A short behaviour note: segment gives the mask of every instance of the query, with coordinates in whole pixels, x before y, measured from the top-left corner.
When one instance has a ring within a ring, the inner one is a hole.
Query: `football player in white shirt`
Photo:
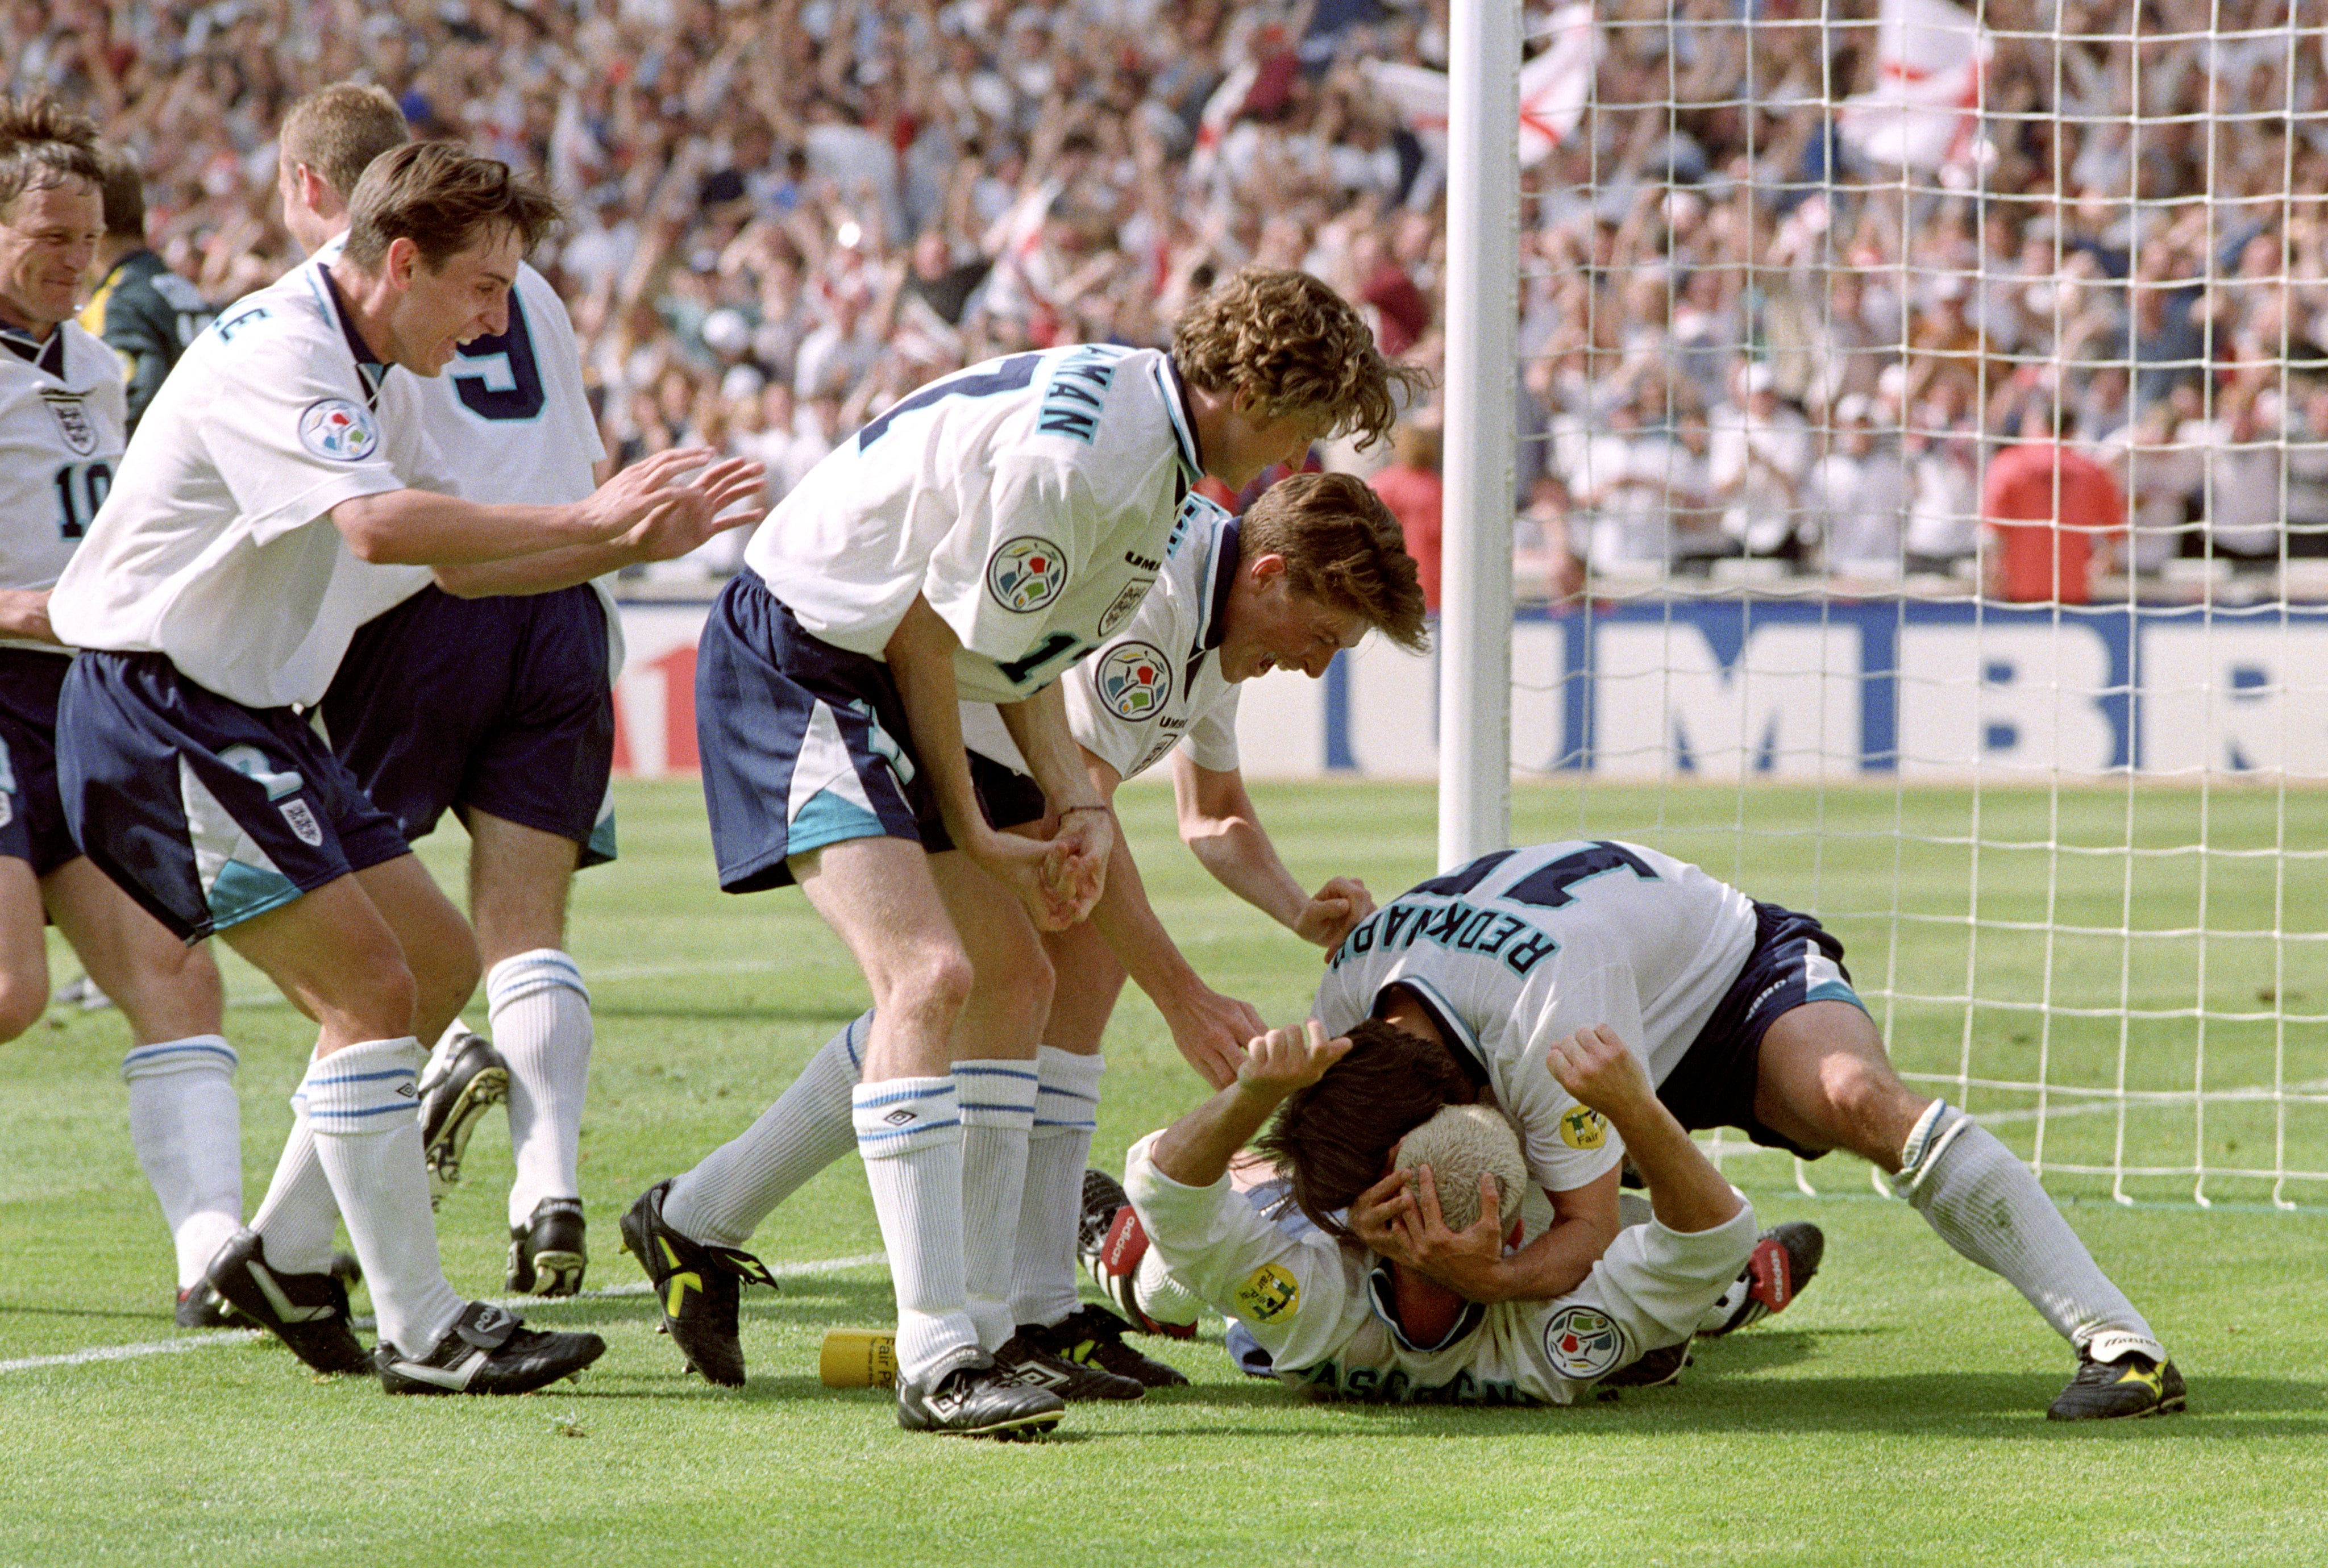
[[[512,1292],[567,1296],[579,1288],[587,1261],[577,1150],[594,1029],[587,989],[565,943],[565,908],[577,868],[613,859],[611,678],[619,661],[619,624],[599,573],[647,558],[647,551],[606,545],[588,558],[566,559],[537,593],[477,597],[461,574],[362,567],[380,612],[357,632],[320,709],[333,748],[409,840],[428,833],[449,808],[470,837],[470,908],[483,963],[493,1045],[455,1024],[423,1072],[422,1129],[434,1185],[450,1186],[476,1120],[506,1093],[516,1178],[509,1191],[507,1286]],[[423,410],[452,493],[480,502],[569,502],[588,495],[603,450],[586,396],[570,320],[547,279],[521,263],[505,330],[466,343],[443,376],[420,384]],[[345,197],[372,159],[410,139],[396,101],[380,88],[342,82],[295,103],[279,132],[279,185],[285,225],[305,249],[329,260],[348,224]],[[683,536],[652,540],[659,554],[683,553],[700,540]]]
[[[497,163],[424,143],[380,157],[352,192],[351,237],[339,261],[309,264],[227,311],[195,343],[151,406],[108,499],[51,599],[57,634],[80,648],[61,695],[59,777],[69,821],[89,857],[185,941],[220,934],[320,1023],[318,1045],[294,1103],[297,1118],[266,1200],[210,1266],[212,1287],[323,1372],[375,1371],[390,1393],[520,1393],[578,1370],[604,1350],[596,1335],[539,1334],[495,1307],[463,1300],[444,1279],[431,1218],[418,1119],[418,1038],[447,1024],[476,981],[477,954],[466,924],[307,722],[364,610],[349,554],[374,563],[486,564],[633,538],[675,511],[707,518],[746,492],[723,465],[678,484],[708,453],[678,451],[637,465],[579,502],[560,506],[480,505],[419,487],[435,471],[413,378],[440,374],[464,340],[503,328],[519,261],[556,215],[555,204]],[[323,1271],[335,1223],[344,1218],[378,1311],[380,1344],[368,1357],[352,1336],[343,1289]]]
[[[1038,1077],[1034,1059],[1054,987],[1038,930],[1064,928],[1086,915],[1103,890],[1113,827],[1068,729],[1058,675],[1126,623],[1194,520],[1190,487],[1206,473],[1234,488],[1340,428],[1379,436],[1394,419],[1393,384],[1415,379],[1384,361],[1360,316],[1310,276],[1254,267],[1228,279],[1182,314],[1170,352],[1082,344],[973,365],[908,395],[834,450],[769,514],[707,625],[698,660],[699,747],[722,887],[737,893],[797,882],[866,973],[875,1009],[852,1113],[898,1296],[898,1421],[911,1430],[1012,1437],[1056,1424],[1062,1402],[996,1364],[1015,1334],[1009,1297]],[[647,1268],[680,1345],[713,1381],[740,1382],[742,1370],[689,1344],[692,1319],[715,1329],[712,1349],[732,1344],[737,1254],[698,1245],[662,1222],[660,1183],[624,1216],[624,1241]],[[998,831],[982,814],[957,709],[963,697],[994,703],[1044,797],[1053,831],[1040,840]]]
[[[1269,489],[1240,520],[1221,512],[1198,521],[1136,611],[1105,644],[1063,677],[1069,725],[1094,792],[1111,804],[1118,786],[1172,754],[1181,834],[1221,882],[1305,939],[1329,949],[1374,907],[1363,882],[1338,876],[1310,894],[1279,859],[1244,788],[1234,726],[1239,683],[1278,667],[1321,677],[1334,655],[1375,628],[1413,651],[1424,644],[1424,600],[1395,520],[1365,482],[1347,474],[1295,474]],[[1122,1321],[1076,1300],[1076,1230],[1103,1074],[1102,1036],[1128,972],[1160,1009],[1183,1056],[1216,1088],[1234,1078],[1248,1040],[1266,1028],[1252,1006],[1207,987],[1162,927],[1119,836],[1104,891],[1085,922],[1041,934],[1056,981],[1034,1066],[1037,1087],[1009,1304],[1017,1338],[1037,1352],[1160,1386],[1186,1379],[1121,1342]],[[833,1036],[777,1103],[745,1131],[667,1185],[661,1222],[689,1241],[740,1250],[768,1214],[813,1175],[857,1147],[850,1104],[873,1016],[868,1011]],[[1006,826],[1038,826],[1044,803],[992,706],[965,703],[960,710],[987,811]],[[730,1322],[683,1324],[682,1347],[698,1365],[742,1369],[741,1349]],[[1083,1392],[1074,1372],[1043,1361],[1044,1373],[1071,1398]]]
[[[1688,1129],[1728,1126],[1809,1160],[1845,1148],[1882,1168],[1950,1247],[2013,1283],[2079,1354],[2079,1372],[2048,1413],[2058,1420],[2136,1416],[2183,1408],[2184,1383],[2147,1322],[2102,1272],[2024,1165],[1961,1111],[1905,1087],[1841,964],[1842,944],[1812,917],[1754,900],[1694,867],[1635,843],[1568,841],[1497,852],[1416,886],[1368,917],[1336,950],[1312,1010],[1328,1031],[1346,1031],[1367,1018],[1393,1025],[1294,1099],[1262,1146],[1279,1159],[1302,1212],[1321,1225],[1416,1267],[1474,1301],[1551,1298],[1582,1279],[1617,1233],[1616,1192],[1623,1148],[1591,1109],[1549,1082],[1541,1064],[1549,1046],[1587,1026],[1607,1027],[1640,1055],[1665,1103]],[[1559,1221],[1519,1251],[1507,1254],[1488,1216],[1458,1237],[1384,1171],[1390,1145],[1442,1100],[1492,1097],[1521,1127],[1529,1171],[1553,1199]]]
[[[1684,1343],[1755,1246],[1754,1212],[1718,1173],[1651,1088],[1638,1057],[1613,1031],[1589,1027],[1548,1042],[1532,1069],[1623,1137],[1651,1190],[1652,1218],[1625,1230],[1582,1279],[1552,1297],[1475,1306],[1394,1253],[1379,1265],[1358,1247],[1325,1232],[1275,1225],[1231,1184],[1229,1163],[1289,1096],[1316,1083],[1352,1046],[1312,1019],[1301,1029],[1274,1029],[1254,1039],[1234,1081],[1169,1128],[1141,1140],[1128,1153],[1124,1185],[1151,1245],[1181,1284],[1247,1328],[1285,1382],[1366,1400],[1471,1404],[1572,1403],[1579,1389],[1608,1377],[1647,1353]]]
[[[38,1020],[49,1000],[45,924],[52,919],[74,947],[94,982],[120,1006],[135,1042],[123,1061],[133,1142],[174,1237],[179,1326],[220,1327],[230,1316],[202,1278],[211,1258],[240,1225],[242,1197],[236,1054],[222,1036],[221,982],[207,949],[183,945],[80,853],[65,823],[54,765],[57,697],[71,657],[48,623],[49,589],[70,558],[117,469],[126,438],[126,395],[119,358],[70,317],[102,225],[101,162],[93,125],[47,102],[0,99],[0,1041],[17,1038]]]

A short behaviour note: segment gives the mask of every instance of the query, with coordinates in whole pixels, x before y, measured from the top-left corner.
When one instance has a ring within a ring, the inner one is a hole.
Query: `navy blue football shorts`
[[[428,834],[448,809],[464,816],[473,810],[575,841],[581,868],[615,858],[609,784],[615,731],[608,673],[608,633],[603,600],[587,585],[536,595],[460,599],[432,584],[359,629],[320,708],[331,747],[409,841]]]
[[[701,774],[721,888],[735,894],[792,884],[788,859],[852,839],[889,836],[918,843],[932,855],[954,848],[912,743],[901,698],[887,662],[826,643],[809,634],[757,576],[746,570],[730,581],[716,603],[700,638],[697,666],[697,714]],[[989,823],[1009,828],[1041,818],[1044,800],[1031,780],[971,753],[972,780]]]
[[[1839,1000],[1864,1009],[1841,962],[1843,944],[1811,916],[1758,901],[1756,942],[1741,971],[1695,1040],[1658,1087],[1659,1098],[1686,1130],[1727,1127],[1741,1130],[1756,1144],[1787,1150],[1804,1159],[1820,1158],[1826,1150],[1802,1148],[1760,1122],[1754,1115],[1760,1043],[1768,1028],[1783,1014],[1810,1001]]]
[[[46,875],[81,854],[65,822],[56,781],[57,698],[71,660],[68,653],[0,648],[0,856],[28,861],[35,876]]]
[[[183,941],[194,941],[277,908],[325,884],[408,852],[405,839],[307,723],[289,709],[249,709],[187,681],[163,654],[84,652],[74,659],[60,696],[57,771],[64,813],[76,840],[102,869]]]

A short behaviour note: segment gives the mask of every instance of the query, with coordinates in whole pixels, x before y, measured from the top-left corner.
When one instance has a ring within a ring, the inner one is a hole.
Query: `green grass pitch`
[[[2008,1287],[1959,1260],[1843,1156],[1810,1169],[1822,1197],[1798,1193],[1789,1163],[1758,1155],[1727,1165],[1768,1221],[1813,1218],[1830,1236],[1819,1280],[1783,1318],[1701,1350],[1681,1385],[1565,1410],[1469,1412],[1310,1405],[1232,1371],[1212,1319],[1197,1345],[1161,1347],[1195,1381],[1128,1409],[1076,1408],[1051,1442],[1006,1447],[901,1434],[881,1394],[820,1387],[815,1347],[827,1327],[885,1323],[890,1300],[861,1176],[844,1161],[777,1212],[756,1241],[784,1288],[745,1297],[748,1388],[720,1391],[682,1376],[613,1224],[634,1195],[745,1126],[863,998],[854,968],[795,894],[728,899],[713,891],[696,792],[681,783],[623,787],[623,860],[580,879],[573,944],[596,993],[598,1040],[583,1159],[596,1286],[633,1289],[531,1310],[540,1325],[596,1329],[611,1348],[586,1379],[515,1401],[389,1400],[366,1382],[314,1380],[275,1346],[172,1330],[166,1238],[127,1141],[117,1015],[61,1013],[6,1049],[0,1144],[0,1564],[258,1564],[1140,1563],[2302,1564],[2328,1561],[2328,1385],[2317,1329],[2328,1272],[2328,1192],[2294,1183],[2305,1213],[2268,1213],[2264,1183],[2226,1178],[2212,1213],[2189,1204],[2192,1163],[2236,1168],[2277,1140],[2292,1169],[2328,1169],[2328,1138],[2303,1103],[2277,1122],[2241,1103],[2128,1117],[2141,1207],[2110,1204],[2103,1177],[2048,1174],[2094,1253],[2155,1322],[2190,1377],[2191,1414],[2099,1429],[2051,1426],[2041,1413],[2070,1369],[2068,1353]],[[2219,845],[2321,844],[2328,809],[2307,798],[1988,796],[1974,851],[1967,798],[1943,791],[1625,790],[1548,784],[1519,793],[1513,835],[1620,834],[1694,857],[1762,897],[1833,913],[1863,986],[1900,999],[1963,992],[1968,941],[1982,944],[1974,1076],[2025,1074],[2043,1054],[2056,1081],[2170,1088],[2328,1078],[2319,1029],[2239,1022],[2265,986],[2315,993],[2285,1011],[2319,1012],[2317,949],[2218,941],[2142,937],[2136,960],[2043,951],[2012,929],[2054,898],[2067,925],[2172,929],[2203,889],[2210,929],[2323,930],[2320,887],[2258,860],[2145,860],[2130,902],[2117,862],[2003,844],[2182,841],[2202,805]],[[1127,791],[1123,813],[1159,907],[1203,973],[1276,1019],[1300,1015],[1318,956],[1215,887],[1172,840],[1166,792]],[[1384,897],[1431,869],[1433,798],[1420,787],[1259,785],[1257,798],[1299,875],[1357,872]],[[250,1203],[265,1189],[309,1032],[248,970],[230,966]],[[1112,1031],[1097,1159],[1192,1104],[1199,1092],[1144,1000],[1128,998]],[[465,1291],[499,1294],[507,1139],[491,1118],[438,1221],[449,1276]],[[1881,1004],[1911,1071],[1957,1073],[1967,1037],[1963,1006],[1896,999]],[[2060,1122],[2047,1158],[2078,1165],[2117,1137],[2115,1116]],[[2027,1153],[2026,1096],[1975,1089],[1975,1103]],[[442,881],[457,888],[463,840],[450,830],[423,848]],[[1884,919],[1895,879],[1930,924]],[[2022,986],[2050,987],[2068,1014],[2025,1011]],[[163,1344],[184,1352],[91,1358],[80,1353]]]

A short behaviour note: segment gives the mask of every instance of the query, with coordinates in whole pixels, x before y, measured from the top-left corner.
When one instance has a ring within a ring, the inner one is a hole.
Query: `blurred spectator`
[[[1409,554],[1415,558],[1427,609],[1435,614],[1440,607],[1443,499],[1441,434],[1437,427],[1412,418],[1401,422],[1393,432],[1393,461],[1370,475],[1369,482],[1400,524]]]
[[[794,393],[796,433],[813,447],[929,375],[993,354],[1078,338],[1161,343],[1178,305],[1211,278],[1257,256],[1316,271],[1374,311],[1385,345],[1429,363],[1441,351],[1444,315],[1444,134],[1376,89],[1368,62],[1445,70],[1444,0],[1327,5],[1157,0],[585,0],[541,8],[423,0],[244,0],[211,5],[6,0],[0,6],[0,74],[77,99],[144,170],[153,249],[212,301],[275,277],[294,257],[273,211],[273,127],[294,97],[331,80],[375,80],[432,128],[547,174],[573,209],[568,231],[538,259],[569,300],[610,451],[644,451],[690,424],[707,390],[735,416],[746,371]],[[1714,470],[1727,547],[1804,563],[1813,432],[1781,399],[1822,411],[1845,394],[1869,399],[1877,450],[1895,427],[1910,485],[1901,564],[1920,573],[1970,558],[1983,458],[2031,405],[2070,407],[2094,434],[2132,430],[2147,408],[2192,398],[2216,483],[2191,503],[2221,552],[2277,558],[2286,541],[2239,478],[2286,436],[2287,511],[2313,505],[2319,428],[2300,379],[2328,358],[2328,94],[2313,0],[1994,0],[1977,11],[1994,45],[1982,115],[1943,168],[1874,166],[1830,132],[1837,100],[1876,84],[1872,3],[1600,0],[1600,60],[1577,125],[1525,175],[1516,339],[1523,359],[1521,490],[1546,465],[1567,486],[1619,401],[1667,474],[1666,561],[1694,570],[1708,559],[1697,463]],[[2136,564],[2156,549],[2170,498],[2136,496]],[[1736,383],[1750,364],[1768,374],[1769,414]],[[2142,468],[2173,464],[2145,437]],[[1550,7],[1530,0],[1531,47]]]
[[[1775,373],[1768,363],[1756,361],[1740,366],[1733,378],[1734,401],[1713,411],[1709,478],[1714,500],[1723,506],[1723,530],[1750,556],[1777,558],[1800,565],[1806,542],[1796,526],[1811,453],[1808,427],[1801,414],[1781,402],[1775,389]]]
[[[2092,573],[2125,525],[2125,500],[2104,468],[2067,444],[2074,433],[2074,415],[2060,413],[2050,427],[2043,410],[2032,410],[2023,418],[2020,442],[1998,453],[1988,466],[1982,498],[1982,521],[1990,536],[1984,587],[1991,596],[2012,602],[2080,605],[2090,602]]]
[[[177,359],[215,315],[193,283],[177,275],[146,243],[143,180],[134,161],[121,148],[102,149],[104,232],[93,268],[99,279],[80,317],[81,325],[102,339],[122,360],[127,382],[127,427],[133,434],[146,407]]]
[[[1909,496],[1908,471],[1894,434],[1873,429],[1873,401],[1863,394],[1847,393],[1835,401],[1826,452],[1815,463],[1807,480],[1803,533],[1819,542],[1826,569],[1836,576],[1863,578],[1898,577]]]

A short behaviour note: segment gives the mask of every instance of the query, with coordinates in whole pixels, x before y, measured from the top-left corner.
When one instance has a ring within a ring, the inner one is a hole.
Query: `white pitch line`
[[[168,1340],[91,1347],[69,1353],[0,1361],[0,1374],[62,1366],[72,1366],[241,1346],[264,1338],[260,1330],[217,1330]],[[886,1253],[873,1253],[842,1257],[769,1265],[770,1272],[779,1278],[811,1276],[886,1263]],[[653,1287],[643,1282],[582,1291],[563,1300],[606,1300],[651,1295]],[[500,1298],[493,1303],[511,1310],[545,1305],[541,1299],[530,1297]],[[355,1326],[370,1328],[373,1320],[367,1316],[353,1319]]]

